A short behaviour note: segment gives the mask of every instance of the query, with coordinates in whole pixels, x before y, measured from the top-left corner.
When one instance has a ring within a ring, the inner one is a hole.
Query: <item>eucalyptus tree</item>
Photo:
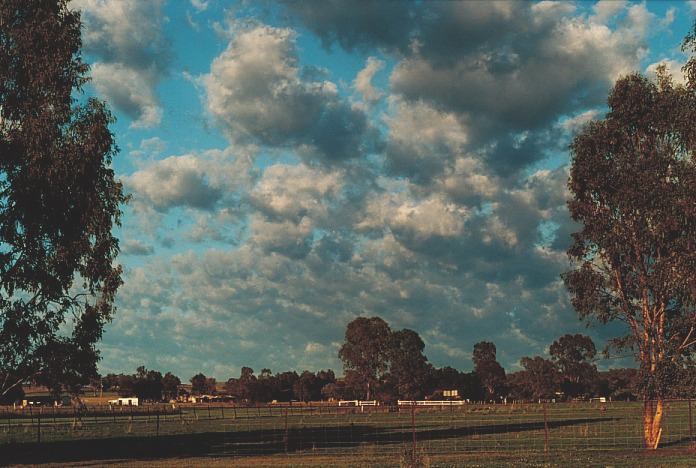
[[[121,268],[114,262],[119,249],[111,228],[120,222],[120,205],[126,201],[121,185],[115,178],[110,164],[118,149],[108,125],[114,121],[105,103],[81,97],[80,92],[88,79],[88,67],[81,59],[81,15],[69,8],[66,0],[0,0],[0,396],[28,378],[48,385],[54,390],[75,388],[95,374],[99,354],[96,345],[114,310],[114,297],[121,282]]]
[[[634,352],[640,365],[641,386],[644,403],[643,419],[645,447],[656,448],[659,442],[665,410],[664,400],[685,356],[691,353],[696,342],[696,164],[693,157],[696,146],[696,83],[692,72],[686,85],[676,85],[662,66],[654,82],[638,74],[629,75],[616,81],[608,99],[608,112],[603,119],[591,122],[577,135],[571,145],[572,163],[569,185],[571,196],[568,205],[572,218],[581,224],[581,229],[575,233],[568,254],[575,268],[563,275],[574,306],[581,318],[604,323],[618,321],[625,323],[626,333],[611,341],[611,345]],[[693,48],[693,34],[688,44]]]

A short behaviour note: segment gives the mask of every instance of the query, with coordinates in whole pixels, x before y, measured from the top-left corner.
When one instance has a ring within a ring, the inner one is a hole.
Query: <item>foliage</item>
[[[140,399],[158,402],[162,400],[163,386],[161,373],[153,370],[147,370],[144,366],[140,366],[137,370],[134,376],[133,387],[133,394]]]
[[[537,356],[533,358],[524,357],[519,361],[525,370],[516,376],[518,385],[521,383],[524,387],[526,396],[531,399],[550,399],[555,398],[558,387],[559,376],[556,367],[552,361]]]
[[[393,395],[399,398],[411,400],[423,398],[427,390],[432,368],[423,352],[425,345],[419,335],[413,330],[405,329],[392,333],[389,354],[389,371],[384,378],[392,388]]]
[[[654,409],[647,404],[644,417],[646,446],[653,447],[658,439],[663,409],[662,401],[678,376],[681,360],[694,349],[696,321],[696,165],[693,158],[696,141],[696,84],[691,79],[686,86],[676,85],[661,66],[655,83],[638,74],[629,75],[617,81],[608,98],[609,111],[604,119],[589,123],[576,137],[571,145],[572,163],[569,186],[572,196],[568,204],[572,218],[583,227],[573,235],[573,243],[567,254],[578,266],[563,276],[574,306],[581,318],[600,322],[623,321],[628,332],[612,341],[615,347],[634,350],[640,365],[642,394],[645,400],[658,400]],[[686,69],[693,72],[693,57]],[[694,45],[692,36],[684,45]]]
[[[392,343],[391,338],[391,330],[386,322],[378,317],[367,318],[359,317],[348,324],[345,335],[345,341],[339,351],[339,358],[343,361],[345,369],[355,371],[364,387],[365,398],[369,400],[373,397],[376,388],[389,368],[390,348]]]
[[[309,371],[303,371],[293,386],[293,394],[297,400],[306,402],[319,400],[321,397],[321,389],[323,386],[321,381],[317,378],[315,374]]]
[[[589,394],[593,383],[597,380],[597,372],[596,365],[592,362],[596,355],[596,348],[590,337],[579,334],[566,334],[551,344],[549,351],[551,358],[556,365],[561,379],[561,389],[568,397],[576,397]]]
[[[207,378],[204,374],[200,373],[193,376],[190,380],[192,387],[191,392],[196,395],[201,395],[207,392],[208,389],[207,384]]]
[[[479,377],[486,390],[486,399],[498,399],[507,395],[505,370],[497,361],[495,343],[483,341],[475,344],[473,351],[473,359],[475,372]]]
[[[486,391],[481,382],[480,378],[476,372],[467,373],[459,371],[449,366],[441,368],[437,368],[432,371],[431,378],[430,388],[434,389],[432,396],[436,399],[443,399],[444,395],[441,393],[445,390],[457,390],[461,399],[468,399],[472,401],[481,401],[485,399]]]
[[[691,157],[696,141],[693,119],[696,115],[696,98],[680,86],[673,86],[667,75],[660,75],[656,84],[639,75],[631,75],[617,82],[609,98],[610,111],[604,120],[591,123],[574,140],[570,188],[573,195],[569,207],[573,219],[582,223],[583,229],[573,235],[574,243],[568,252],[570,257],[578,262],[578,268],[563,275],[575,308],[583,318],[596,318],[602,323],[620,319],[628,325],[629,334],[614,341],[615,345],[632,348],[637,352],[644,380],[644,393],[648,399],[664,396],[672,378],[673,364],[695,344],[692,334],[695,321],[696,263],[696,207],[692,204],[696,193],[696,168]]]
[[[127,200],[110,166],[117,149],[108,125],[114,120],[104,104],[92,98],[78,104],[73,97],[87,81],[87,66],[81,61],[80,15],[68,9],[66,0],[3,0],[0,4],[0,173],[0,394],[7,392],[19,381],[30,378],[49,386],[55,392],[65,389],[74,391],[96,374],[96,365],[99,355],[96,345],[102,334],[103,326],[112,317],[114,296],[121,282],[121,268],[114,261],[118,251],[118,242],[111,232],[113,225],[120,223],[120,205]]]
[[[179,387],[181,384],[180,378],[170,372],[167,372],[162,378],[162,394],[165,399],[169,400],[176,399],[178,395]]]

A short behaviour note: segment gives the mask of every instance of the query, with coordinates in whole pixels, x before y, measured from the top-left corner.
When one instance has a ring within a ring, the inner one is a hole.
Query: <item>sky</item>
[[[484,339],[496,343],[500,363],[509,371],[517,370],[522,356],[545,355],[551,342],[566,333],[588,333],[600,349],[620,328],[583,325],[572,308],[559,274],[571,268],[565,252],[575,229],[566,208],[570,140],[583,124],[604,114],[607,94],[616,78],[635,71],[651,75],[662,61],[680,82],[684,57],[679,48],[696,15],[696,2],[519,2],[279,1],[231,2],[219,0],[73,0],[70,8],[82,10],[84,60],[90,64],[92,80],[84,91],[107,101],[117,120],[112,129],[121,150],[113,165],[131,198],[118,229],[124,273],[115,316],[103,335],[99,372],[133,372],[139,365],[188,378],[199,372],[223,380],[238,375],[242,366],[275,371],[343,369],[337,355],[348,322],[358,316],[381,316],[394,329],[413,328],[425,341],[425,354],[434,365],[470,370],[473,344]],[[619,361],[605,360],[599,367],[611,367]]]

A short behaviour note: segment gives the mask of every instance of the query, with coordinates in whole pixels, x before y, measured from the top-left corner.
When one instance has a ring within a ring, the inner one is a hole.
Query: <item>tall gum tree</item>
[[[646,448],[657,448],[661,436],[668,386],[696,342],[696,167],[694,159],[696,140],[696,73],[691,73],[685,86],[675,85],[662,66],[654,82],[636,73],[617,80],[608,98],[609,110],[604,119],[589,123],[575,138],[571,146],[572,164],[569,183],[571,195],[568,205],[571,217],[582,225],[581,230],[573,234],[573,244],[567,252],[575,268],[563,275],[573,305],[581,318],[602,323],[620,321],[625,323],[627,333],[610,341],[614,348],[633,350],[640,365],[641,385],[644,404],[643,417],[644,441]]]
[[[66,0],[0,0],[0,395],[6,394],[24,380],[31,379],[50,386],[56,392],[77,387],[95,374],[99,353],[96,346],[105,324],[112,317],[114,296],[121,283],[121,269],[115,262],[119,243],[112,233],[112,226],[119,223],[121,204],[127,201],[110,165],[117,149],[108,125],[114,120],[103,102],[93,99],[75,99],[88,79],[88,68],[81,60],[81,26],[79,13],[71,10]]]
[[[371,400],[389,367],[390,352],[392,348],[392,332],[388,324],[382,319],[378,317],[358,317],[347,325],[344,344],[340,348],[338,355],[343,362],[346,373],[354,372],[365,390],[366,399]]]

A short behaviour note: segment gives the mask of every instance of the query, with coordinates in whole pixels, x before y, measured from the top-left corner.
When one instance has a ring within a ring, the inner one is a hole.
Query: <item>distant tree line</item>
[[[338,378],[333,370],[274,373],[266,367],[257,374],[251,367],[242,367],[239,377],[233,377],[222,383],[201,373],[190,378],[190,392],[194,395],[230,395],[240,402],[252,403],[354,399],[376,399],[386,403],[393,403],[400,399],[444,399],[444,390],[457,390],[459,397],[473,401],[494,401],[511,400],[522,401],[586,399],[599,396],[622,400],[634,400],[640,398],[640,377],[637,369],[623,368],[600,371],[596,368],[597,351],[590,337],[578,334],[563,335],[549,346],[549,357],[523,357],[520,361],[521,370],[509,374],[497,360],[497,350],[494,343],[486,341],[475,343],[472,352],[473,371],[464,372],[448,366],[439,368],[432,365],[424,354],[424,342],[416,332],[409,329],[394,331],[379,317],[359,317],[348,324],[344,343],[338,353],[344,364],[344,377]],[[170,372],[164,374],[141,366],[132,374],[109,374],[99,380],[104,391],[114,391],[123,396],[136,396],[144,400],[158,401],[174,399],[182,394],[181,380]],[[696,363],[690,362],[682,369],[678,383],[671,390],[670,397],[693,397],[696,386]]]

